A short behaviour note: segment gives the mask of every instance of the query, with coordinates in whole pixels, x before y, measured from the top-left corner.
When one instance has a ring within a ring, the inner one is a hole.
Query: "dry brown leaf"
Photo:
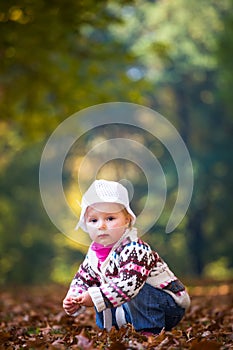
[[[204,285],[192,296],[192,304],[185,317],[177,327],[170,332],[163,331],[157,336],[146,337],[135,331],[131,325],[127,325],[118,330],[113,327],[109,333],[98,329],[95,323],[95,314],[92,308],[86,310],[85,314],[74,318],[67,316],[62,309],[62,301],[66,287],[52,286],[36,288],[19,288],[15,290],[1,291],[0,296],[0,349],[8,350],[27,349],[47,349],[51,350],[76,349],[90,350],[99,349],[150,350],[159,349],[174,350],[179,349],[200,350],[204,349],[211,350],[219,349],[223,350],[230,349],[233,342],[233,316],[232,312],[233,298],[233,282],[229,282],[226,294],[221,294],[217,297],[209,294]],[[220,283],[218,289],[222,291]]]

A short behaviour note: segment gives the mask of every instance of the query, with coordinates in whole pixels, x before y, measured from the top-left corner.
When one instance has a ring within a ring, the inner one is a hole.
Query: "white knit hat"
[[[85,213],[87,208],[92,205],[96,203],[103,203],[105,202],[122,204],[125,208],[132,218],[132,224],[134,224],[136,220],[136,217],[129,205],[129,201],[128,192],[126,188],[118,182],[105,180],[95,180],[84,194],[82,198],[81,204],[81,208],[82,208],[79,221],[75,229],[82,228],[86,233],[87,231],[85,220]]]

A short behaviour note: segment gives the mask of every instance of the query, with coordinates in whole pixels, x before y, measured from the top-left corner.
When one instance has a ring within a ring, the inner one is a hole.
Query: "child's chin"
[[[109,239],[102,239],[98,240],[98,243],[103,245],[104,246],[108,246],[113,244],[115,242],[113,240]]]

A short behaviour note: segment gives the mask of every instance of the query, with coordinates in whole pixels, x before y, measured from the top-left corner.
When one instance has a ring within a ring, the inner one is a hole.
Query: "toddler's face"
[[[85,218],[87,229],[91,239],[97,243],[107,246],[112,244],[118,241],[124,233],[130,222],[130,215],[123,209],[122,205],[115,203],[97,203],[88,207],[86,211]]]

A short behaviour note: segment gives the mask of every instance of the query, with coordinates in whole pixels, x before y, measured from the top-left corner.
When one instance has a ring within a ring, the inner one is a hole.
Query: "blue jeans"
[[[137,295],[130,301],[122,305],[125,315],[126,322],[131,323],[136,331],[148,331],[158,335],[163,328],[166,330],[170,330],[177,325],[184,316],[185,310],[176,304],[173,298],[169,294],[146,283]],[[103,330],[103,312],[96,312],[96,324]],[[116,317],[116,308],[111,308],[112,318],[112,325],[118,328]]]

